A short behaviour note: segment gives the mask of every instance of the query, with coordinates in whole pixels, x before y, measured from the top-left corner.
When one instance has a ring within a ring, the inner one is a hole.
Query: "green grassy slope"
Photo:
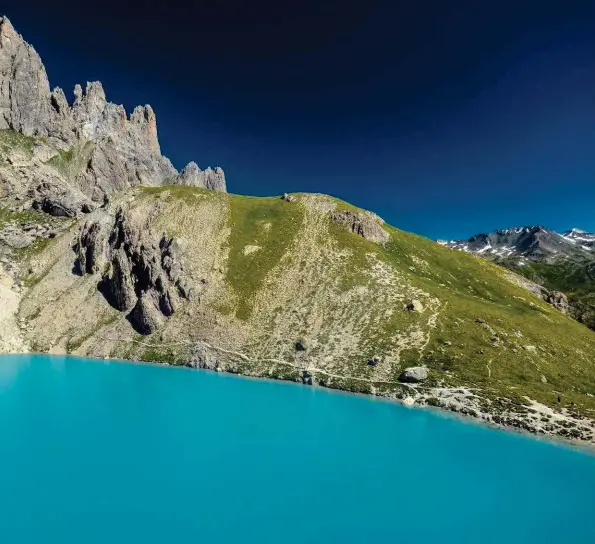
[[[595,261],[591,259],[581,259],[579,260],[561,260],[553,262],[532,262],[520,267],[513,262],[505,261],[498,263],[511,269],[533,281],[551,290],[561,291],[567,295],[571,306],[570,312],[573,317],[595,331]]]
[[[278,198],[259,198],[219,194],[188,188],[146,190],[153,198],[165,194],[167,205],[179,207],[181,199],[191,206],[193,193],[199,194],[204,206],[220,208],[228,234],[220,245],[222,268],[221,288],[211,308],[229,320],[224,328],[241,331],[242,340],[234,347],[254,358],[257,373],[269,372],[275,363],[258,364],[258,358],[296,361],[295,340],[304,339],[309,348],[304,355],[313,366],[346,379],[328,378],[337,385],[361,391],[393,389],[403,368],[424,363],[431,369],[430,383],[476,387],[491,397],[505,396],[519,401],[524,394],[546,404],[557,405],[560,392],[564,402],[589,412],[595,408],[592,395],[595,390],[595,340],[593,333],[510,281],[502,268],[475,256],[447,249],[429,240],[385,225],[391,241],[384,245],[375,244],[330,221],[330,210],[354,207],[323,195],[296,195],[298,201],[290,204]],[[404,306],[414,298],[422,301],[424,312],[407,312]],[[183,238],[190,227],[181,221],[174,229]],[[376,368],[368,365],[369,358],[377,355],[382,361]],[[165,210],[162,217],[174,216]]]

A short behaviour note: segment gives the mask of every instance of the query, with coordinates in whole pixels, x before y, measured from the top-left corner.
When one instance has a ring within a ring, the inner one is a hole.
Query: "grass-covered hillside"
[[[279,198],[254,198],[185,187],[145,188],[86,218],[113,214],[116,206],[128,206],[130,216],[156,239],[164,233],[183,242],[182,265],[194,292],[155,334],[144,336],[136,333],[125,316],[109,305],[98,289],[98,275],[73,275],[73,228],[31,259],[27,280],[31,286],[21,303],[21,313],[34,349],[185,364],[198,349],[207,351],[216,367],[249,374],[299,379],[307,369],[319,383],[356,391],[395,395],[407,394],[408,388],[398,382],[405,367],[424,365],[431,370],[426,386],[472,388],[490,400],[503,397],[518,405],[528,403],[524,396],[554,407],[565,407],[592,417],[595,411],[595,337],[593,333],[509,280],[505,270],[485,260],[440,246],[430,240],[383,225],[389,239],[383,243],[372,242],[332,220],[334,211],[357,209],[327,195],[297,194],[293,203]],[[413,312],[406,308],[417,300]]]
[[[595,330],[595,259],[591,258],[560,259],[552,262],[530,262],[520,268],[515,262],[504,261],[500,264],[508,267],[531,280],[549,289],[565,293],[568,298],[570,315],[591,329]]]

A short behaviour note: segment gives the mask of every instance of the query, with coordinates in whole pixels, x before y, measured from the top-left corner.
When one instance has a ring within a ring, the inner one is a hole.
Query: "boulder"
[[[306,351],[307,348],[305,342],[301,340],[300,340],[295,343],[295,347],[296,351],[300,351],[301,352]]]
[[[547,297],[546,301],[564,314],[568,313],[569,307],[568,298],[564,293],[557,291],[552,291]]]
[[[308,370],[303,370],[302,373],[302,383],[306,385],[313,385],[313,377],[312,373]]]
[[[422,304],[419,300],[415,299],[408,303],[406,307],[407,311],[414,312],[423,312],[424,308]]]
[[[6,234],[1,236],[0,240],[2,240],[9,246],[14,249],[23,249],[30,246],[35,242],[35,238],[28,234],[22,233],[15,233],[13,234]]]
[[[378,356],[374,356],[370,358],[369,358],[367,363],[369,367],[370,366],[375,366],[380,362],[380,358]]]
[[[150,334],[158,330],[165,323],[165,318],[159,309],[154,297],[149,293],[143,293],[138,299],[135,307],[128,317],[134,328],[140,333],[145,335]]]
[[[410,367],[404,370],[399,377],[399,381],[406,383],[418,383],[423,381],[427,379],[429,374],[427,367],[417,366],[419,367]]]
[[[331,220],[335,223],[346,227],[348,230],[373,242],[381,244],[387,242],[390,238],[389,234],[382,228],[383,221],[378,217],[368,212],[356,212],[349,210],[344,210],[331,213]]]
[[[46,180],[39,184],[35,188],[31,193],[34,208],[54,216],[74,218],[83,213],[89,213],[97,207],[92,201],[79,191],[65,184],[62,184],[54,181]]]

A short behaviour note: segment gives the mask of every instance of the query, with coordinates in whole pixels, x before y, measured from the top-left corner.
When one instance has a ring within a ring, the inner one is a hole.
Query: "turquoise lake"
[[[2,543],[201,543],[220,542],[291,543],[418,542],[595,543],[595,456],[576,449],[468,423],[426,410],[405,408],[397,404],[286,383],[253,380],[208,372],[51,356],[0,356],[0,539]]]

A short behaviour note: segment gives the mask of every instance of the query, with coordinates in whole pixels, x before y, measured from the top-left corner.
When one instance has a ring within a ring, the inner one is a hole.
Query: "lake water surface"
[[[426,410],[405,408],[391,403],[285,383],[260,381],[191,370],[35,355],[0,357],[0,539],[2,543],[203,543],[218,542],[291,543],[367,542],[540,543],[595,543],[595,456],[578,450],[445,417]]]

